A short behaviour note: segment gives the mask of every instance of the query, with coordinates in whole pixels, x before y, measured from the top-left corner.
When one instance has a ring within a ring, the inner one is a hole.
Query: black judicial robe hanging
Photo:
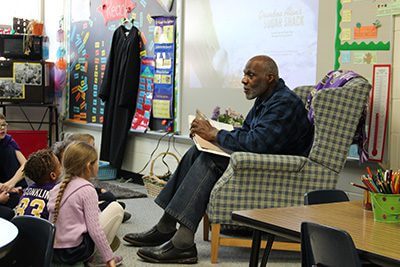
[[[111,166],[120,170],[123,161],[127,137],[130,129],[133,116],[136,107],[136,103],[140,71],[140,40],[139,31],[136,27],[132,27],[129,31],[122,25],[114,31],[110,52],[107,63],[99,94],[99,97],[105,102],[101,144],[100,159],[105,161],[109,161]]]

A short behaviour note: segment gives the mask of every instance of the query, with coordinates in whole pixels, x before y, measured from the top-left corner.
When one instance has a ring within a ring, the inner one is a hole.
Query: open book
[[[212,142],[208,141],[197,135],[194,135],[193,138],[192,138],[198,150],[223,156],[229,157],[232,152],[232,151],[225,149],[219,146],[216,142]],[[234,127],[230,124],[219,122],[202,117],[204,118],[202,119],[207,119],[213,127],[214,127],[220,130],[225,130],[230,131],[234,129]],[[192,121],[197,117],[193,115],[189,115],[188,119],[189,121],[189,125],[191,125]]]

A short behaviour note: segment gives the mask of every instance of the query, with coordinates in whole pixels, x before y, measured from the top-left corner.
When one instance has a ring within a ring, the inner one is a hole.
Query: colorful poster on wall
[[[135,114],[133,119],[131,128],[136,130],[145,131],[147,130],[149,124],[151,111],[152,107],[152,101],[154,89],[154,76],[155,62],[152,57],[143,57],[141,61],[141,65],[139,86]]]
[[[133,25],[140,30],[141,35],[147,55],[154,56],[154,37],[155,23],[152,14],[166,14],[162,5],[156,1],[142,0],[138,1],[128,0],[90,0],[90,16],[87,16],[88,1],[85,0],[81,2],[74,0],[74,6],[70,8],[72,13],[77,9],[81,8],[81,14],[70,14],[75,17],[71,24],[68,39],[70,64],[69,67],[69,88],[70,92],[69,105],[69,114],[70,118],[83,122],[94,123],[102,123],[104,118],[104,110],[105,104],[98,97],[112,40],[113,33],[122,24],[121,17],[133,21]],[[173,5],[170,14],[176,14],[176,5]]]
[[[366,26],[354,27],[354,39],[376,39],[378,35],[378,28],[374,25],[370,25]]]
[[[396,0],[391,1],[393,2],[385,3],[379,3],[377,0],[377,11],[376,16],[389,16],[396,15],[400,14],[400,1]]]
[[[71,118],[77,121],[86,122],[88,117],[87,112],[88,107],[87,104],[88,78],[89,74],[88,69],[89,63],[88,59],[89,55],[88,41],[91,36],[89,22],[85,21],[86,22],[77,23],[72,26],[70,38],[70,48],[71,52],[70,57],[71,62],[69,67],[70,71],[70,118]]]
[[[153,114],[153,118],[164,119],[169,119],[173,118],[173,106],[174,84],[175,58],[175,17],[169,17],[161,16],[159,17],[154,17],[155,21],[154,38],[154,48],[155,66],[154,87]]]
[[[105,25],[106,24],[110,21],[112,21],[120,19],[126,17],[128,13],[129,13],[136,7],[136,3],[135,3],[130,0],[102,0],[100,4],[97,9],[102,15],[104,20]],[[144,1],[142,0],[142,2],[146,2]]]
[[[386,0],[377,2],[373,1],[363,1],[361,9],[357,1],[337,0],[337,24],[335,48],[335,69],[352,69],[371,81],[372,67],[373,64],[390,62],[391,50],[390,42],[392,37],[390,29],[392,22],[390,17],[377,17],[377,12],[385,10],[391,0]],[[348,57],[343,57],[343,50],[347,52]],[[370,65],[370,67],[357,65]]]
[[[99,123],[97,122],[103,123],[104,109],[105,104],[98,98],[101,82],[100,82],[103,76],[105,71],[107,58],[106,57],[105,41],[96,41],[94,44],[94,68],[93,72],[92,91],[92,96],[93,96],[91,108],[91,117],[90,122],[95,123]]]

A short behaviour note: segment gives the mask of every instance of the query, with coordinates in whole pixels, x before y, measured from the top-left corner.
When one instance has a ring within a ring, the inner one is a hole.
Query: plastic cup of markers
[[[400,223],[400,194],[392,194],[372,193],[371,191],[372,208],[375,221],[381,222],[392,223]]]

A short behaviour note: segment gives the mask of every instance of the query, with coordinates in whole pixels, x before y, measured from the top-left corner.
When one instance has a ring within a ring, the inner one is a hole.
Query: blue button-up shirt
[[[283,80],[279,79],[276,87],[270,96],[263,100],[257,98],[254,105],[246,117],[243,126],[232,131],[221,130],[218,132],[217,139],[218,144],[224,148],[234,151],[241,151],[265,154],[308,155],[312,144],[313,134],[313,127],[307,119],[307,112],[304,104],[298,96],[286,86]]]

